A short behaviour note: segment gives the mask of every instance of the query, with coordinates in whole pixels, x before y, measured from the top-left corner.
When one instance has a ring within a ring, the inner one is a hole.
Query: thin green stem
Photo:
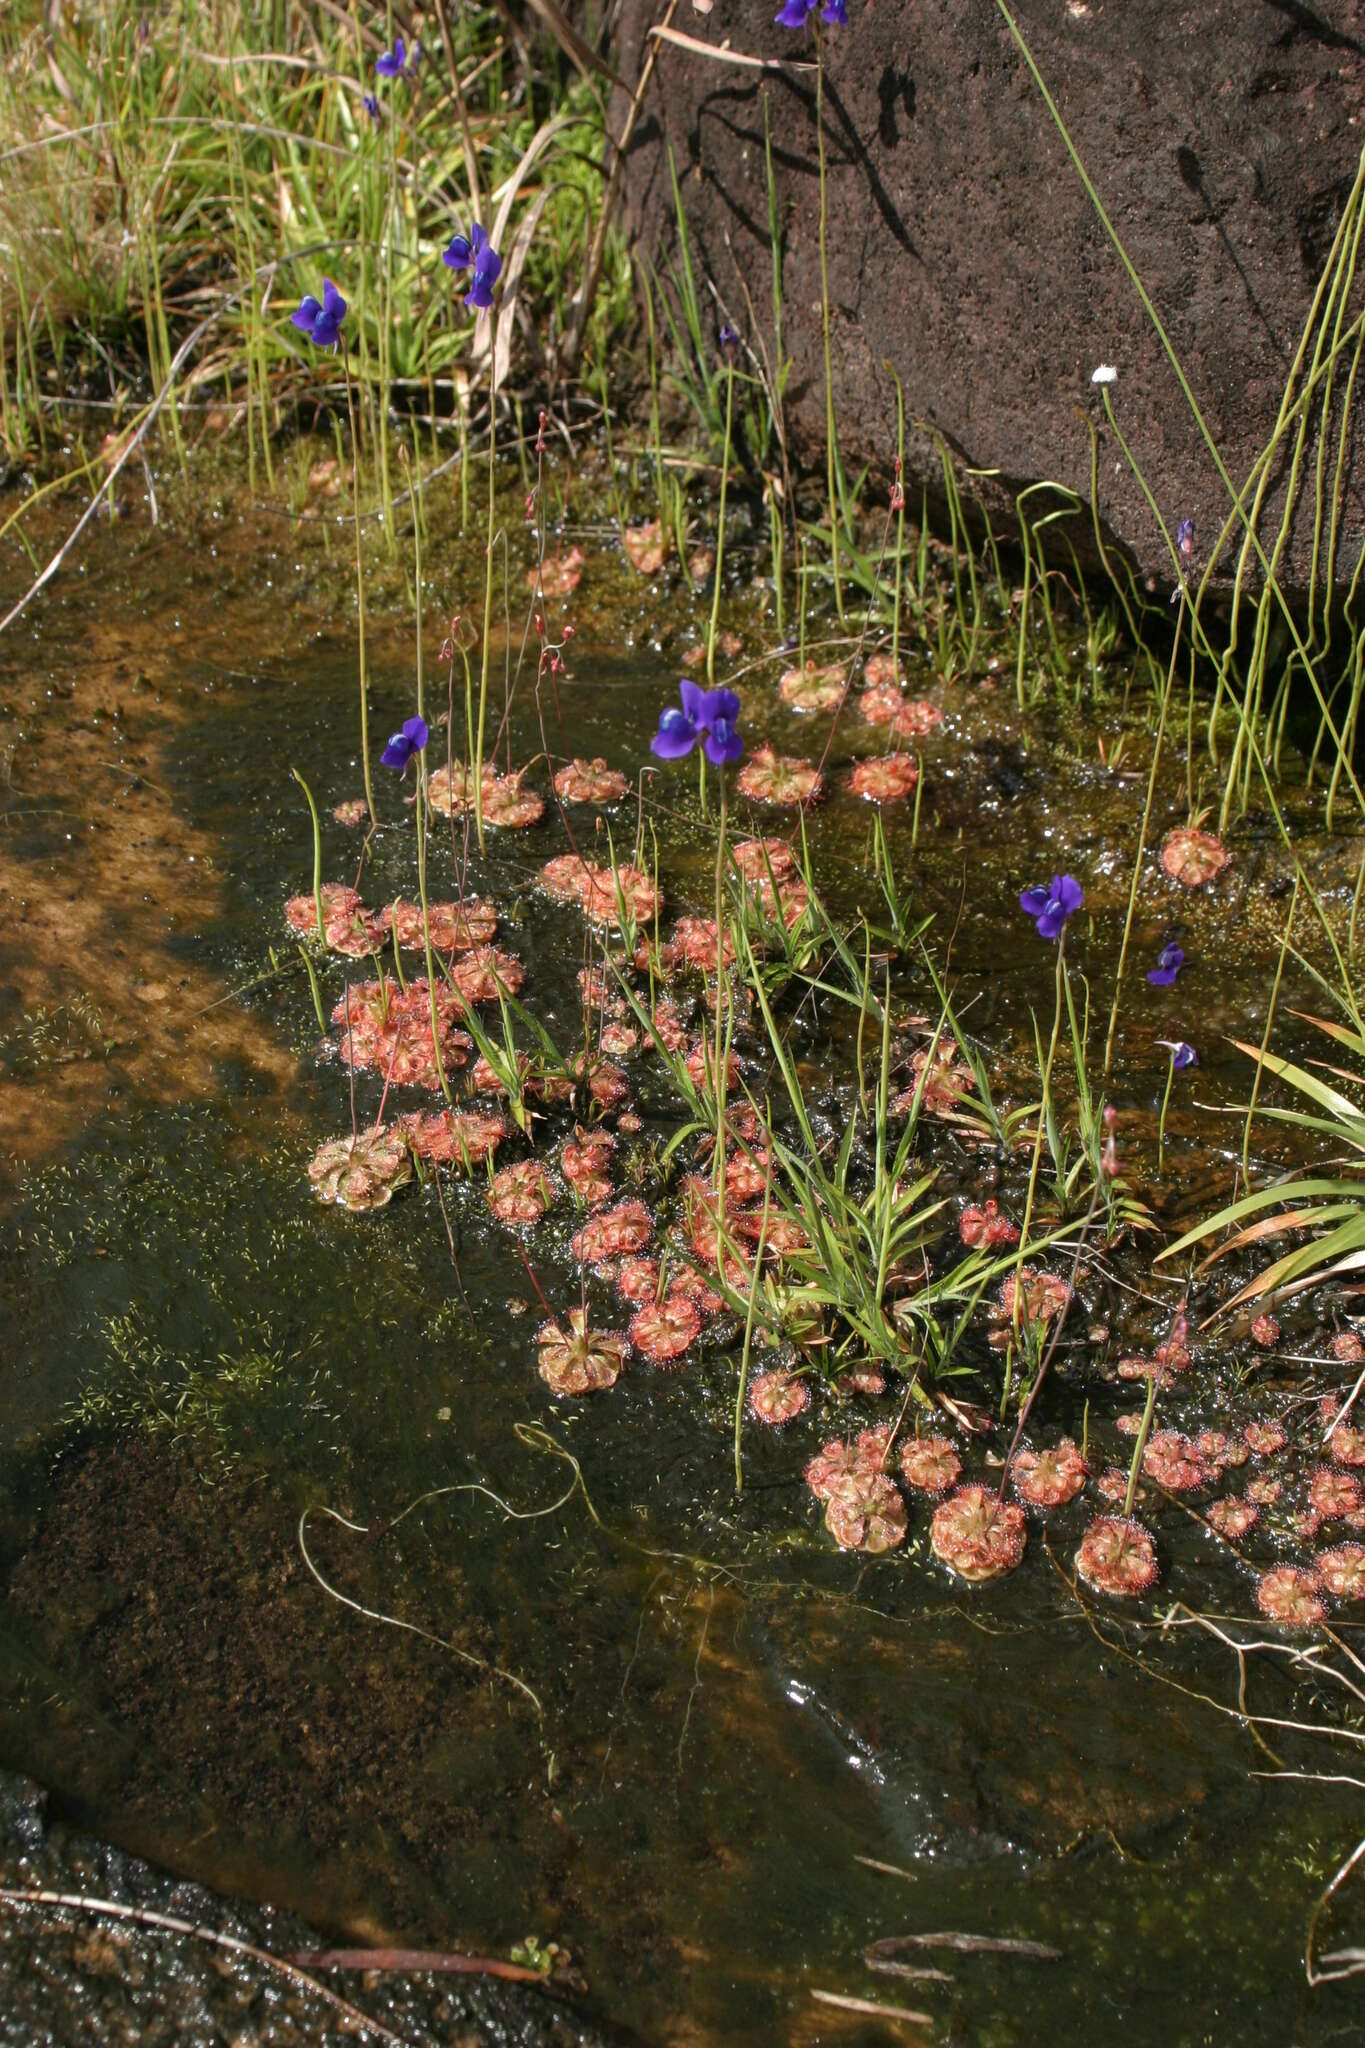
[[[1111,1071],[1124,972],[1134,918],[1147,835],[1153,807],[1169,706],[1179,651],[1187,598],[1186,588],[1182,579],[1175,639],[1161,700],[1159,720],[1132,873],[1105,1047],[1103,1079],[1106,1084]]]
[[[1173,1054],[1168,1060],[1168,1069],[1160,1112],[1159,1125],[1158,1177],[1162,1174],[1164,1162],[1164,1145],[1167,1114],[1172,1091],[1175,1068],[1175,1060]]]
[[[1285,964],[1290,945],[1301,879],[1301,871],[1296,867],[1293,890],[1282,938],[1258,1057],[1245,1119],[1241,1157],[1241,1175],[1244,1187],[1250,1193],[1249,1152],[1252,1126],[1257,1105],[1261,1080],[1265,1067],[1264,1062],[1272,1031]]]
[[[448,1105],[451,1101],[451,1092],[443,1061],[436,998],[436,975],[430,933],[426,878],[425,842],[426,836],[426,814],[424,800],[425,762],[419,757],[415,812],[417,844],[419,900],[421,904],[433,1053],[440,1087]]]
[[[734,1449],[736,1494],[742,1496],[743,1484],[741,1454],[742,1425],[759,1283],[771,1211],[772,1179],[772,1159],[770,1146],[765,1166],[764,1201],[758,1240],[755,1250],[738,1380],[734,1421]],[[717,1247],[720,1252],[720,1238],[718,1229]]]
[[[476,831],[480,852],[484,851],[482,799],[482,778],[485,738],[493,593],[493,553],[495,526],[496,384],[496,308],[490,314],[489,433],[485,592],[477,730],[473,770],[473,798]]]
[[[311,815],[313,842],[313,891],[319,943],[325,944],[325,925],[321,889],[321,875],[322,861],[319,816],[310,787],[297,768],[291,766],[291,772],[305,794]]]
[[[1030,1228],[1036,1192],[1044,1130],[1050,1102],[1051,1080],[1062,1020],[1063,1002],[1065,927],[1057,943],[1054,1023],[1041,1077],[1041,1096],[1018,1255],[1015,1264],[1015,1287],[1013,1326],[1016,1342],[1021,1318],[1022,1294],[1019,1277],[1028,1249]]]
[[[372,789],[368,732],[364,589],[362,551],[362,534],[359,503],[359,456],[352,383],[348,362],[343,358],[351,443],[353,518],[357,599],[359,684],[363,782],[366,801],[372,826],[379,824]]]
[[[708,685],[714,687],[714,660],[719,608],[721,597],[728,471],[731,449],[734,366],[730,361],[727,368],[725,426],[713,584],[713,592],[706,651],[706,669]]]
[[[1130,1467],[1123,1511],[1125,1519],[1131,1516],[1142,1457],[1148,1440],[1154,1413],[1157,1390],[1157,1374],[1155,1370],[1149,1376],[1147,1397]]]
[[[713,1081],[715,1100],[715,1177],[718,1223],[723,1228],[725,1193],[725,1129],[726,1075],[722,1063],[723,1056],[728,1064],[728,1046],[724,1044],[723,1026],[728,979],[725,972],[724,865],[726,845],[726,784],[723,763],[718,770],[720,789],[720,815],[714,877],[714,903],[716,926],[716,1012]]]
[[[827,244],[827,168],[823,113],[823,47],[817,21],[815,33],[816,67],[816,121],[819,177],[819,248],[826,410],[827,456],[827,488],[830,522],[831,566],[836,608],[841,624],[844,617],[839,561],[839,538],[840,524],[837,484],[838,463],[832,369],[830,303]]]

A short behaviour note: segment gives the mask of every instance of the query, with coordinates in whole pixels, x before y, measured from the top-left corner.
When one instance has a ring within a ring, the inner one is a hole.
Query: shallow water
[[[367,1218],[316,1206],[304,1170],[319,1142],[350,1127],[344,1070],[321,1056],[309,989],[279,912],[311,879],[310,827],[289,766],[307,775],[324,817],[324,879],[350,878],[360,844],[329,812],[359,790],[345,543],[251,521],[231,486],[154,533],[135,506],[0,646],[7,914],[0,942],[0,1129],[9,1148],[0,1301],[10,1334],[0,1410],[8,1476],[0,1653],[4,1761],[49,1782],[84,1823],[178,1871],[295,1907],[338,1933],[500,1953],[529,1932],[568,1945],[588,1982],[584,2009],[645,2041],[882,2042],[908,2030],[813,2002],[813,1989],[927,2010],[939,2041],[1078,2044],[1119,2026],[1137,2043],[1350,2039],[1365,2009],[1351,1984],[1308,1991],[1302,1963],[1307,1916],[1361,1831],[1357,1792],[1262,1773],[1351,1767],[1323,1740],[1259,1749],[1238,1715],[1234,1654],[1170,1606],[1245,1619],[1252,1579],[1179,1504],[1146,1503],[1164,1560],[1158,1592],[1121,1618],[1076,1600],[1069,1569],[1086,1502],[1034,1523],[1024,1566],[997,1586],[966,1589],[931,1561],[922,1507],[903,1551],[872,1561],[835,1551],[800,1476],[811,1450],[899,1405],[822,1397],[787,1431],[746,1430],[744,1496],[732,1487],[736,1343],[717,1335],[680,1374],[633,1366],[601,1401],[555,1402],[534,1373],[535,1285],[474,1187],[445,1187],[455,1260],[430,1186]],[[958,1003],[1010,1100],[1027,1095],[1033,1008],[1049,1021],[1052,957],[1014,907],[1019,887],[1062,866],[1085,876],[1091,919],[1069,942],[1103,1027],[1149,753],[1148,706],[1135,697],[1121,774],[1098,755],[1125,725],[1119,676],[1091,709],[1015,710],[1011,666],[970,686],[915,681],[948,715],[927,741],[918,849],[889,817],[898,877],[950,956]],[[1148,866],[1113,1087],[1129,1170],[1165,1227],[1229,1198],[1248,1068],[1223,1037],[1260,1038],[1287,900],[1288,864],[1265,820],[1249,820],[1219,891],[1180,895]],[[573,652],[561,699],[569,749],[634,770],[705,612],[702,596],[637,580],[616,551],[589,536]],[[1106,1457],[1127,1456],[1113,1423],[1137,1398],[1097,1368],[1164,1335],[1180,1289],[1131,1244],[1084,1277],[1039,1437],[1088,1428]],[[493,839],[470,884],[499,903],[537,1015],[566,1043],[576,1029],[582,923],[530,891],[536,869],[565,843],[553,811],[530,833]],[[1236,1336],[1205,1341],[1179,1420],[1280,1411],[1292,1394],[1329,1385],[1322,1303],[1288,1313],[1274,1358]],[[685,769],[654,782],[649,803],[670,907],[706,911],[710,854]],[[372,736],[378,741],[413,704],[401,558],[371,593]],[[873,1975],[862,1954],[879,1937],[944,1929],[1051,1942],[1060,1961],[925,1951],[951,1983]],[[811,815],[813,865],[835,902],[873,907],[866,807],[839,793]],[[436,612],[470,606],[478,559],[437,527],[427,703],[442,701]],[[1204,1065],[1172,1105],[1165,1176],[1155,1184],[1154,1123],[1166,1069],[1154,1037],[1196,1037]],[[749,727],[806,752],[812,727],[775,705],[773,663],[741,678]],[[1315,1720],[1335,1708],[1267,1663],[1251,1680],[1259,1712]],[[556,1309],[577,1298],[563,1221],[529,1245],[536,1280]],[[376,837],[365,901],[412,892],[409,830]],[[932,1128],[924,1143],[954,1194],[985,1191],[981,1154]],[[739,552],[727,614],[755,657],[773,638]],[[1344,838],[1312,848],[1326,902],[1350,902],[1358,853]],[[815,1096],[842,1042],[839,1017],[815,1011],[800,1042]],[[1149,990],[1142,970],[1170,936],[1193,962],[1176,992]],[[676,1118],[644,1081],[643,1185]],[[1323,1925],[1323,1947],[1360,1941],[1361,1909],[1348,1891]],[[1291,962],[1276,1045],[1296,1043],[1289,1008],[1322,1004]],[[981,1340],[962,1391],[989,1399],[999,1368]],[[540,750],[530,702],[513,713],[514,759]],[[1157,823],[1183,818],[1183,776],[1171,772]],[[932,1008],[928,975],[907,963],[904,994]],[[1286,1158],[1285,1140],[1258,1126],[1261,1162]]]

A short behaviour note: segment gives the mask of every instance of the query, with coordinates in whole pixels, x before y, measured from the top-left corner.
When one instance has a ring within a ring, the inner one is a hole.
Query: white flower
[[[1107,385],[1116,383],[1118,378],[1117,368],[1111,365],[1102,363],[1092,372],[1091,384],[1100,385]]]

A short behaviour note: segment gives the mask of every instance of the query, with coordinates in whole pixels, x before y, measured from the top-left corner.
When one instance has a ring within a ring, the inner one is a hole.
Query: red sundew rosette
[[[572,1235],[571,1246],[574,1257],[584,1265],[601,1266],[616,1258],[642,1252],[652,1239],[654,1227],[652,1219],[642,1203],[633,1198],[592,1216]]]
[[[736,949],[732,935],[728,931],[719,947],[715,920],[694,916],[684,916],[677,920],[668,942],[674,960],[683,962],[704,972],[715,972],[718,949],[724,966],[734,965]]]
[[[538,1371],[543,1381],[557,1394],[579,1396],[612,1388],[626,1361],[627,1341],[621,1333],[602,1331],[590,1326],[583,1308],[572,1308],[564,1320],[546,1322],[537,1333]]]
[[[1115,1597],[1138,1597],[1155,1583],[1158,1573],[1155,1545],[1149,1533],[1135,1518],[1127,1516],[1101,1516],[1089,1523],[1073,1559],[1078,1576],[1091,1590]]]
[[[1218,877],[1228,865],[1231,857],[1221,840],[1212,834],[1194,827],[1185,827],[1172,831],[1161,845],[1159,860],[1163,871],[1173,880],[1190,889],[1206,886]]]
[[[1314,1569],[1320,1582],[1333,1597],[1346,1601],[1365,1600],[1365,1547],[1357,1543],[1345,1543],[1317,1554]]]
[[[843,666],[836,664],[821,666],[807,660],[805,667],[795,666],[782,671],[778,684],[778,696],[789,710],[801,715],[822,715],[836,710],[843,700],[847,688]]]
[[[1205,1519],[1218,1535],[1229,1543],[1234,1544],[1244,1540],[1253,1530],[1260,1518],[1260,1510],[1255,1504],[1243,1498],[1224,1497],[1209,1504],[1205,1511]]]
[[[1056,1447],[1038,1452],[1028,1449],[1019,1450],[1013,1461],[1012,1477],[1016,1492],[1026,1504],[1038,1509],[1050,1509],[1069,1504],[1082,1492],[1088,1473],[1088,1468],[1076,1444],[1069,1438],[1063,1438]]]
[[[442,1110],[431,1113],[412,1113],[398,1120],[414,1153],[429,1164],[458,1166],[467,1171],[489,1159],[509,1133],[509,1127],[501,1116],[471,1111]]]
[[[996,1200],[988,1199],[984,1205],[967,1205],[959,1220],[959,1235],[962,1243],[970,1248],[982,1248],[993,1249],[1012,1246],[1019,1241],[1019,1228],[1000,1214]]]
[[[749,882],[774,881],[780,884],[796,874],[796,858],[788,841],[776,838],[742,840],[729,847],[730,857],[742,877]]]
[[[525,968],[515,956],[489,946],[480,946],[456,958],[451,965],[450,974],[457,995],[465,1004],[478,1005],[496,1002],[501,995],[516,996],[525,985]]]
[[[863,1470],[864,1465],[855,1446],[833,1438],[823,1446],[808,1463],[804,1472],[805,1481],[817,1498],[823,1500],[828,1499],[833,1489],[846,1478]]]
[[[638,1309],[629,1326],[629,1340],[639,1354],[657,1366],[676,1363],[701,1334],[702,1320],[698,1309],[686,1296],[670,1292],[662,1301],[647,1302]]]
[[[1340,1518],[1356,1514],[1365,1502],[1365,1490],[1360,1479],[1352,1472],[1321,1464],[1314,1468],[1310,1478],[1309,1497],[1312,1507],[1325,1518]]]
[[[1143,1473],[1168,1491],[1177,1493],[1195,1491],[1210,1484],[1213,1476],[1193,1441],[1176,1429],[1153,1432],[1143,1451],[1142,1466]]]
[[[626,795],[630,785],[625,775],[618,770],[610,768],[603,757],[594,757],[591,761],[576,758],[555,773],[553,783],[556,794],[563,802],[577,802],[603,805],[618,801]]]
[[[1268,1619],[1293,1626],[1315,1626],[1326,1620],[1326,1607],[1320,1596],[1318,1577],[1315,1572],[1290,1565],[1279,1565],[1262,1574],[1256,1583],[1255,1596],[1258,1609]]]
[[[834,1483],[826,1497],[825,1525],[840,1547],[878,1555],[901,1545],[908,1529],[905,1501],[894,1484],[884,1473],[861,1470]]]
[[[495,1217],[506,1225],[527,1226],[539,1222],[556,1197],[554,1187],[544,1167],[537,1160],[521,1160],[508,1165],[495,1175],[489,1191],[489,1205]]]
[[[428,905],[427,926],[433,951],[445,955],[457,952],[468,952],[487,945],[495,935],[499,921],[496,909],[478,898],[469,898],[462,904],[451,902],[435,902]],[[425,936],[421,903],[398,898],[384,908],[379,919],[383,931],[396,935],[399,946],[407,951],[424,948]]]
[[[893,753],[859,761],[848,775],[848,788],[852,794],[865,800],[885,803],[903,800],[913,794],[919,780],[919,764],[914,757],[906,753]]]
[[[1023,1557],[1027,1539],[1024,1512],[1014,1503],[999,1501],[994,1491],[977,1483],[960,1487],[937,1506],[931,1523],[930,1540],[935,1555],[958,1575],[973,1583],[987,1582],[1016,1568]]]
[[[750,1384],[747,1403],[750,1415],[757,1422],[770,1427],[780,1427],[793,1420],[808,1407],[811,1398],[804,1379],[794,1378],[779,1369],[758,1375]]]
[[[823,781],[819,771],[812,763],[798,757],[778,756],[771,746],[765,745],[756,749],[737,776],[736,787],[739,793],[756,801],[791,807],[798,807],[817,801],[823,792]]]
[[[396,1192],[412,1179],[412,1162],[408,1147],[401,1133],[375,1127],[357,1134],[323,1142],[308,1164],[308,1174],[316,1199],[359,1213],[386,1206]]]
[[[959,1480],[962,1470],[961,1460],[951,1440],[944,1436],[933,1435],[911,1439],[902,1446],[899,1459],[902,1478],[916,1491],[933,1497],[947,1493]]]

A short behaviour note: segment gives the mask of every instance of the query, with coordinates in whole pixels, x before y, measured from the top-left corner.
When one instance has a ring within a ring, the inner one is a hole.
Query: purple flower
[[[717,767],[737,761],[743,753],[743,741],[736,728],[741,705],[737,694],[725,688],[704,691],[695,683],[685,678],[679,685],[681,708],[670,706],[661,714],[657,731],[650,748],[659,759],[680,759],[690,754],[698,742],[703,743],[707,758]]]
[[[320,348],[335,348],[339,345],[341,328],[348,311],[347,303],[330,279],[325,279],[322,304],[313,295],[305,295],[298,308],[291,317],[291,323],[310,338],[314,345]]]
[[[782,9],[774,18],[775,24],[794,29],[803,29],[816,4],[816,0],[785,0]]]
[[[376,96],[371,93],[366,93],[361,97],[364,110],[370,118],[376,121],[380,120],[380,105]]]
[[[1195,529],[1193,519],[1187,517],[1180,522],[1177,532],[1177,547],[1182,558],[1188,562],[1192,557],[1194,550]]]
[[[729,323],[721,325],[718,336],[718,345],[721,352],[727,359],[732,361],[740,346],[741,338],[738,332]]]
[[[1035,920],[1038,936],[1053,941],[1061,936],[1067,918],[1084,905],[1084,895],[1081,886],[1073,876],[1054,873],[1048,885],[1036,885],[1021,892],[1019,899],[1020,905]]]
[[[1169,1041],[1158,1039],[1156,1043],[1170,1053],[1172,1066],[1177,1070],[1184,1070],[1199,1064],[1197,1054],[1193,1046],[1183,1041]]]
[[[416,71],[422,53],[420,43],[414,43],[410,50],[405,49],[403,38],[398,36],[392,51],[384,51],[376,61],[375,70],[380,76],[386,78],[397,78]]]
[[[1154,986],[1169,987],[1174,985],[1184,963],[1185,956],[1181,947],[1175,944],[1169,944],[1163,948],[1158,957],[1157,966],[1147,972],[1147,980]]]
[[[400,774],[405,773],[410,761],[425,749],[430,736],[427,722],[418,715],[406,720],[400,731],[391,735],[381,755],[381,763]]]
[[[828,26],[847,27],[847,13],[846,0],[824,0],[821,10],[821,18]]]
[[[502,259],[493,248],[480,224],[474,223],[469,236],[455,234],[442,257],[443,263],[456,272],[472,267],[471,288],[465,296],[465,305],[475,308],[487,308],[493,304],[492,288],[502,270]]]

